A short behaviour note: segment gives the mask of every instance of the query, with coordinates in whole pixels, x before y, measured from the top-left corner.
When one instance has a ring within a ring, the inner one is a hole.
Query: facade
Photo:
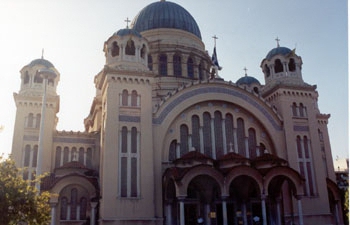
[[[218,69],[206,51],[198,26],[192,15],[179,5],[166,1],[159,1],[151,4],[142,9],[132,22],[131,26],[116,32],[104,42],[105,64],[94,80],[96,91],[88,116],[84,119],[85,132],[66,132],[56,130],[60,99],[56,89],[61,76],[52,63],[43,58],[34,60],[22,68],[20,91],[14,94],[17,109],[13,141],[12,155],[18,166],[28,168],[23,177],[31,180],[38,170],[49,173],[39,188],[51,192],[51,224],[85,224],[116,225],[122,224],[149,225],[153,224],[180,225],[202,223],[207,225],[296,224],[343,224],[339,190],[337,186],[327,128],[329,115],[320,113],[317,105],[318,97],[316,86],[307,84],[302,78],[302,58],[289,48],[278,46],[274,48],[263,58],[260,66],[265,77],[265,85],[247,74],[235,82],[228,82],[220,78],[217,73]],[[53,72],[55,77],[42,79],[42,70]]]

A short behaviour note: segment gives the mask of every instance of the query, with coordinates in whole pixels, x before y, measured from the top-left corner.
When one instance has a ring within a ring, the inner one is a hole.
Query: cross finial
[[[277,43],[277,47],[280,47],[279,41],[281,40],[277,37],[276,39],[275,39]]]
[[[247,70],[248,70],[245,66],[243,70],[245,71],[245,76],[247,76]]]
[[[44,59],[44,47],[42,50],[42,54],[41,59]]]
[[[130,21],[131,22],[127,16],[126,20],[124,20],[127,24],[126,28],[130,28],[129,27],[128,25]]]
[[[216,41],[218,38],[215,34],[212,38],[214,39],[214,47],[216,47]]]

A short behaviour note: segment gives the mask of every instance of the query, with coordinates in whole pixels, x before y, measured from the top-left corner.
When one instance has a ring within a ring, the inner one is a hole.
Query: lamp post
[[[57,76],[55,72],[49,69],[41,69],[39,70],[38,71],[39,75],[43,78],[44,88],[44,90],[42,100],[41,119],[40,124],[39,137],[38,154],[37,161],[36,176],[38,177],[43,174],[42,173],[43,150],[43,145],[44,139],[43,141],[44,131],[45,125],[44,125],[46,110],[46,96],[48,81],[49,79],[53,79]],[[36,185],[37,189],[40,194],[40,182],[37,182]]]

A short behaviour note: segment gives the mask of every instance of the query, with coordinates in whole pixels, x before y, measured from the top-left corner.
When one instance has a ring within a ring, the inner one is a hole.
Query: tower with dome
[[[186,9],[175,3],[162,0],[145,6],[126,27],[115,32],[102,44],[106,63],[94,78],[96,92],[84,122],[85,131],[60,131],[56,129],[60,104],[59,94],[56,90],[61,75],[53,63],[43,58],[34,60],[20,70],[20,90],[13,94],[17,109],[13,141],[12,156],[18,166],[27,168],[23,172],[23,178],[30,180],[40,171],[47,174],[40,186],[40,190],[51,192],[51,225],[85,224],[94,225],[183,225],[200,223],[208,225],[299,224],[343,224],[340,201],[340,193],[336,184],[327,126],[329,115],[320,112],[317,105],[318,97],[317,87],[304,82],[302,74],[302,59],[294,50],[278,45],[269,51],[260,64],[265,84],[246,73],[234,83],[211,75],[213,63],[202,40],[202,35],[196,21]],[[44,69],[56,75],[52,78],[44,79],[39,73]],[[45,116],[41,115],[42,99],[46,93]],[[43,137],[42,149],[38,146],[41,129]],[[42,155],[41,170],[38,170],[38,154]]]

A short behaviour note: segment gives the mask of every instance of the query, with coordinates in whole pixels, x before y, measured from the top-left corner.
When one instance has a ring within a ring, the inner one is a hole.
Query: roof
[[[117,35],[122,37],[123,36],[133,35],[141,38],[142,36],[139,32],[134,29],[124,28],[126,29],[121,29],[115,33]]]
[[[49,61],[45,59],[41,58],[40,59],[36,59],[30,62],[28,65],[32,67],[36,65],[42,65],[46,67],[46,68],[50,68],[55,66]]]
[[[275,48],[271,50],[270,50],[266,57],[266,59],[270,60],[273,57],[277,55],[281,55],[285,56],[292,52],[292,50],[286,47],[281,47],[279,46]]]
[[[131,23],[131,28],[141,33],[141,32],[154,29],[163,28],[178,29],[189,32],[195,35],[201,39],[201,34],[198,26],[196,22],[192,16],[188,11],[178,4],[166,1],[160,1],[152,3],[141,10]]]
[[[256,78],[249,76],[245,76],[240,78],[236,81],[237,86],[238,85],[242,85],[247,84],[245,85],[250,85],[255,83],[260,85],[260,83]]]

